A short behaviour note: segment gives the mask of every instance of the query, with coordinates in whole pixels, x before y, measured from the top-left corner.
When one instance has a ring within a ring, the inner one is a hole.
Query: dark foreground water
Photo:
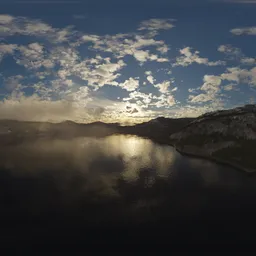
[[[146,247],[153,244],[209,244],[220,243],[227,244],[256,242],[256,177],[247,175],[236,170],[203,160],[182,156],[169,146],[161,145],[140,137],[118,135],[105,138],[78,138],[71,140],[39,141],[0,149],[0,189],[1,245],[6,246],[27,246],[45,249],[56,247],[63,248],[67,245],[80,246],[99,244],[111,245],[122,244],[130,247],[135,244]],[[124,247],[123,251],[127,251],[129,247]]]

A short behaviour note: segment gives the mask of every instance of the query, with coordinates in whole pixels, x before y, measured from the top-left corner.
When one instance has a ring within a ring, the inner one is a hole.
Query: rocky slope
[[[158,117],[158,118],[150,120],[149,122],[146,122],[132,126],[130,126],[120,127],[119,131],[123,134],[132,134],[140,136],[149,138],[155,141],[163,143],[167,143],[170,135],[181,130],[184,127],[194,120],[196,119],[194,118],[184,118],[174,119],[170,118]]]
[[[246,105],[246,106],[233,109],[213,112],[202,115],[190,123],[180,131],[170,136],[171,142],[176,148],[180,152],[191,155],[205,157],[221,162],[229,164],[245,171],[251,172],[256,171],[256,105]]]

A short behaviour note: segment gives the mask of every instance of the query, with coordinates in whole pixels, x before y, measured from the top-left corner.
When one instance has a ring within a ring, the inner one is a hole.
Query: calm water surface
[[[137,225],[173,226],[170,230],[176,234],[175,228],[181,229],[190,225],[196,225],[196,235],[204,237],[207,225],[213,228],[217,222],[222,227],[222,223],[229,224],[227,230],[223,228],[222,233],[233,227],[239,237],[247,220],[252,225],[255,217],[256,179],[241,172],[204,160],[186,157],[179,154],[170,146],[156,144],[152,141],[134,136],[124,136],[120,135],[103,138],[78,138],[70,140],[38,141],[0,149],[0,199],[1,211],[0,215],[6,232],[4,237],[11,237],[14,233],[19,239],[24,236],[24,228],[33,230],[33,236],[45,234],[55,234],[53,230],[58,230],[58,238],[63,229],[80,229],[94,227],[110,226],[115,227]]]

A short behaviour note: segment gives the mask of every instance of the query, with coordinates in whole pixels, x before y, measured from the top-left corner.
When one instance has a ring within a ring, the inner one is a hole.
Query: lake
[[[106,235],[101,241],[110,241],[107,239],[121,239],[121,234],[133,234],[128,238],[121,241],[128,241],[147,242],[154,237],[168,239],[199,241],[223,238],[227,243],[229,239],[255,239],[255,234],[248,231],[254,226],[256,189],[256,177],[247,175],[232,168],[220,165],[204,160],[183,156],[170,146],[157,144],[148,139],[141,138],[134,136],[116,135],[103,138],[77,138],[70,140],[56,140],[52,141],[40,140],[0,149],[0,199],[2,227],[1,238],[7,243],[19,243],[23,244],[27,241],[41,242],[47,239],[56,243],[66,241],[83,241],[85,235],[96,243],[99,235],[99,230]],[[167,228],[169,235],[165,236],[162,230]],[[111,237],[109,232],[118,229],[120,232],[114,232]],[[122,230],[131,230],[126,233]]]

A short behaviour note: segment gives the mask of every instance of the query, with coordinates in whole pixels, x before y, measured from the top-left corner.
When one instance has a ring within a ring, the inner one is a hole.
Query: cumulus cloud
[[[3,15],[5,14],[1,15],[0,16],[0,24],[7,24],[12,22],[14,18],[13,17],[9,15]]]
[[[241,69],[238,67],[233,67],[231,68],[227,68],[226,72],[219,75],[220,76],[210,75],[205,75],[204,78],[204,83],[199,89],[204,92],[203,93],[196,95],[189,95],[189,102],[196,103],[200,103],[205,102],[214,101],[218,100],[219,94],[221,88],[220,86],[222,82],[224,80],[232,82],[232,84],[229,84],[223,87],[223,90],[228,91],[235,90],[239,90],[236,85],[243,84],[247,84],[251,86],[251,87],[255,87],[256,85],[256,68],[253,68],[249,70],[245,69]],[[194,92],[195,90],[193,89],[189,89],[189,92]]]
[[[37,69],[43,66],[43,67],[48,68],[53,68],[54,66],[54,62],[49,59],[46,59],[45,54],[43,49],[44,47],[38,43],[36,42],[37,43],[32,43],[27,46],[21,46],[17,47],[18,52],[19,50],[20,55],[15,55],[16,63],[22,65],[27,68],[30,69]]]
[[[123,83],[120,83],[119,86],[124,89],[128,91],[133,91],[139,87],[139,80],[134,79],[134,78],[131,77]]]
[[[136,101],[141,107],[142,108],[147,108],[149,103],[151,103],[152,99],[153,98],[152,93],[150,93],[148,94],[137,91],[134,91],[130,93],[128,98],[124,98],[123,100],[128,102],[131,101]]]
[[[167,99],[167,102],[169,106],[172,106],[176,104],[175,98],[171,95],[169,95]]]
[[[152,75],[148,75],[147,78],[148,81],[152,84],[154,84],[154,77]]]
[[[221,79],[230,81],[235,82],[238,84],[248,84],[252,86],[256,86],[256,68],[253,68],[249,70],[245,69],[241,69],[238,67],[234,67],[232,68],[228,68],[226,72],[220,75]]]
[[[157,85],[153,85],[158,88],[159,88],[159,91],[164,94],[169,92],[169,88],[171,83],[169,82],[171,81],[164,81],[164,82],[156,84]]]
[[[190,47],[184,47],[186,48],[180,49],[180,53],[182,56],[176,58],[176,62],[172,65],[175,67],[176,66],[188,66],[194,63],[207,65],[210,66],[215,66],[224,65],[226,64],[225,61],[221,61],[219,60],[214,62],[209,60],[208,58],[203,58],[199,56],[199,51],[192,52],[192,48]]]
[[[217,93],[220,91],[221,79],[219,76],[209,75],[205,75],[203,79],[204,83],[200,88],[201,92],[202,91],[204,92],[198,95],[189,95],[189,101],[193,103],[199,103],[211,101],[215,100]]]
[[[128,55],[134,56],[135,59],[142,63],[148,61],[166,62],[169,61],[166,57],[162,57],[145,49],[147,47],[151,46],[155,46],[157,51],[161,54],[166,53],[166,49],[168,49],[168,45],[165,45],[164,41],[154,39],[149,36],[143,35],[139,35],[135,33],[131,33],[129,34],[119,34],[110,36],[110,35],[103,36],[91,35],[87,34],[82,36],[81,39],[80,44],[89,42],[93,44],[90,49],[98,51],[110,52],[117,58],[122,58]]]

